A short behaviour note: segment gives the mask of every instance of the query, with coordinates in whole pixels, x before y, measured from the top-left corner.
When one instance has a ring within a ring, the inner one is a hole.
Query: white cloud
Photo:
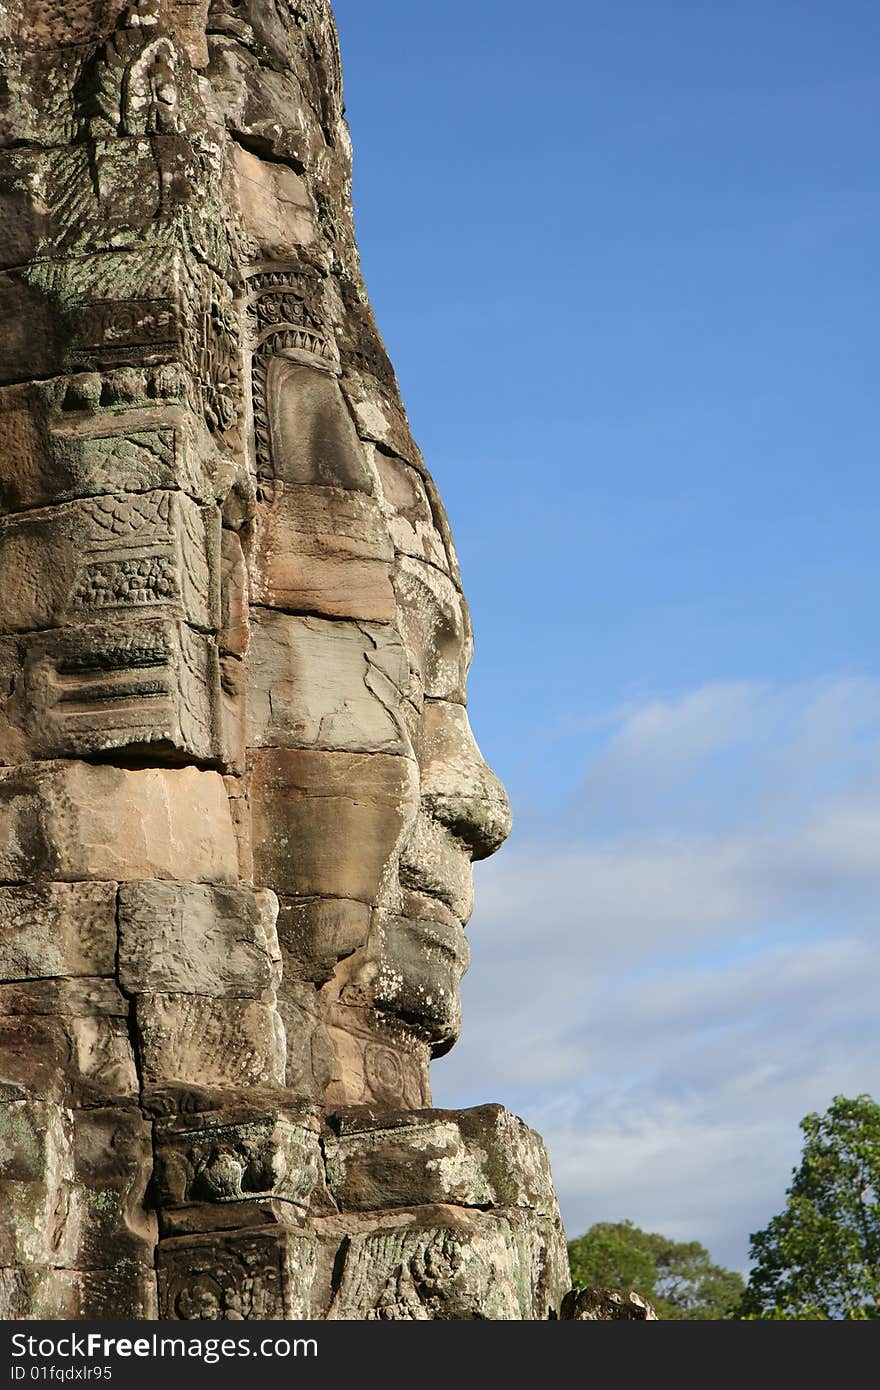
[[[880,949],[876,907],[880,896],[880,682],[851,679],[778,689],[746,682],[706,687],[681,697],[623,711],[586,769],[578,799],[532,837],[517,839],[479,875],[471,936],[475,962],[464,988],[464,1039],[435,1070],[435,1100],[444,1106],[502,1099],[543,1132],[549,1143],[567,1227],[575,1235],[594,1220],[630,1217],[646,1227],[704,1242],[717,1258],[742,1268],[749,1234],[779,1209],[801,1143],[797,1120],[838,1093],[880,1092],[880,1031],[876,1026]]]

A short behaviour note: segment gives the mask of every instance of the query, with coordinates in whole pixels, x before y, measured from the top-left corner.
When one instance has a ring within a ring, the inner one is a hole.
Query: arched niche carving
[[[246,276],[246,315],[252,421],[250,444],[259,497],[272,502],[278,485],[332,487],[349,491],[372,492],[372,485],[355,428],[340,388],[338,353],[320,307],[320,281],[313,273],[289,266],[266,266],[253,268]]]

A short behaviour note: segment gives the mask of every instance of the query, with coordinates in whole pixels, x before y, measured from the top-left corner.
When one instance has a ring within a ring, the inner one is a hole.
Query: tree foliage
[[[794,1170],[785,1210],[751,1238],[750,1255],[754,1264],[738,1315],[746,1318],[779,1320],[870,1319],[880,1318],[880,1106],[867,1094],[852,1099],[837,1095],[825,1115],[809,1114],[800,1122],[805,1137],[800,1167]]]
[[[582,1236],[569,1242],[569,1254],[574,1287],[604,1287],[637,1292],[652,1303],[661,1319],[684,1320],[717,1320],[731,1317],[743,1293],[743,1280],[739,1274],[713,1264],[708,1251],[697,1242],[678,1243],[662,1235],[643,1231],[628,1221],[615,1223],[601,1222],[594,1225]]]

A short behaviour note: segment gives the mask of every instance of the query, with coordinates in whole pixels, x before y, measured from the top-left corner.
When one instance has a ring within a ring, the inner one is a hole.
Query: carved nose
[[[498,850],[510,833],[512,822],[510,805],[503,785],[482,757],[470,727],[466,709],[460,705],[437,699],[425,701],[419,744],[422,803],[426,810],[469,848],[472,860],[483,860]]]

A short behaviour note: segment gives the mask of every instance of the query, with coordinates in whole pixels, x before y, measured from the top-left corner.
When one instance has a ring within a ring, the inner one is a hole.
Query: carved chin
[[[458,1038],[461,1026],[460,981],[470,962],[470,953],[463,929],[458,925],[408,918],[393,918],[386,923],[374,989],[374,1004],[381,1012],[392,1015],[430,1045],[437,1056],[447,1051]]]

